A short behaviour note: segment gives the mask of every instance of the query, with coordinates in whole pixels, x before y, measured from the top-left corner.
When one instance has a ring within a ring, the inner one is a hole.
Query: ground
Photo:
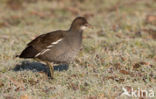
[[[19,98],[24,99],[28,99],[51,98],[60,99],[64,98],[69,99],[112,99],[116,98],[118,99],[137,98],[130,93],[134,90],[138,91],[136,97],[141,98],[138,93],[142,90],[147,90],[143,94],[143,98],[150,98],[152,91],[155,92],[153,99],[156,97],[156,12],[156,5],[155,0],[74,0],[0,0],[0,99],[15,99]],[[50,79],[47,77],[49,70],[45,65],[34,60],[25,60],[14,57],[19,54],[26,46],[26,44],[37,36],[41,34],[60,29],[65,30],[69,28],[72,21],[76,16],[85,16],[90,24],[94,25],[94,29],[88,29],[84,31],[83,38],[83,48],[73,63],[68,66],[55,64],[55,79]],[[122,95],[124,87],[127,90],[131,96]]]

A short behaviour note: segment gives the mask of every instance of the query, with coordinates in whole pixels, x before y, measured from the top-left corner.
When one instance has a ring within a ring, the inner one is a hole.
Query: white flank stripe
[[[50,48],[54,46],[53,45],[50,45],[46,48]]]
[[[50,50],[51,49],[47,49],[42,52],[41,51],[41,55]]]
[[[50,50],[51,49],[44,49],[46,50],[42,50],[41,52],[34,56],[37,57],[40,55],[41,55]]]
[[[37,57],[42,53],[37,53],[39,54],[35,55],[35,57]]]
[[[60,42],[61,41],[63,40],[61,39],[60,39],[56,41],[51,44],[56,44]]]
[[[61,41],[63,40],[61,39],[60,39],[56,41],[51,43],[51,45],[47,46],[47,49],[42,50],[42,51],[35,55],[35,57],[39,57],[37,56],[42,55],[51,49],[48,48],[54,47],[52,46],[60,42]]]

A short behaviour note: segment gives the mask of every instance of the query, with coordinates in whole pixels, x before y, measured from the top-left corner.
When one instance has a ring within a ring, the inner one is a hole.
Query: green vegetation
[[[0,99],[14,99],[18,98],[25,99],[54,98],[60,99],[64,98],[69,99],[69,98],[96,99],[133,98],[131,97],[121,96],[122,92],[123,92],[122,87],[129,89],[134,88],[134,89],[141,88],[146,90],[151,89],[156,92],[156,11],[156,5],[155,0],[74,0],[1,0],[0,3]],[[53,81],[47,77],[49,70],[45,65],[32,60],[26,60],[15,58],[15,55],[19,54],[25,47],[28,42],[37,36],[44,33],[59,29],[68,29],[72,21],[77,16],[84,16],[88,18],[89,23],[95,26],[93,30],[88,29],[84,33],[83,48],[80,54],[74,63],[70,64],[68,70],[55,71],[55,78]]]

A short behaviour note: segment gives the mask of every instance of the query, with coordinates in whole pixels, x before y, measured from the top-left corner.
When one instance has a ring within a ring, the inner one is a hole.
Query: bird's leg
[[[52,78],[53,80],[54,76],[53,78],[54,74],[54,68],[52,63],[48,62],[46,62],[48,67],[49,67],[51,79]]]
[[[53,64],[49,62],[40,60],[41,59],[35,58],[36,61],[46,63],[49,68],[50,72],[50,75],[53,80],[54,71]]]
[[[36,58],[34,59],[38,62],[42,62],[40,59]]]

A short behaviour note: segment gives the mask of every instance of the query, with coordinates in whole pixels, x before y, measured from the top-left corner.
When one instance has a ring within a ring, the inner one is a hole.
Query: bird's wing
[[[64,32],[62,31],[56,31],[52,32],[45,34],[39,36],[33,40],[29,43],[28,42],[27,46],[23,51],[19,57],[22,58],[33,58],[38,56],[42,54],[46,51],[51,47],[60,42],[64,37]]]

